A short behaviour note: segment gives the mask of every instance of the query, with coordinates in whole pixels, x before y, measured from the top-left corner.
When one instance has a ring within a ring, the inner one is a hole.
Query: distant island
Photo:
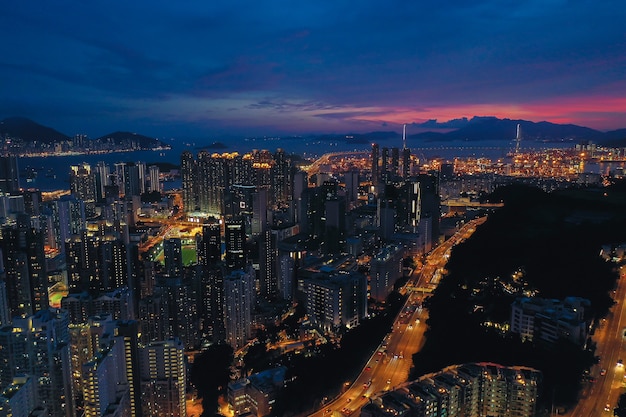
[[[79,134],[71,137],[52,128],[41,125],[29,119],[20,117],[13,117],[0,120],[0,148],[2,153],[23,156],[37,156],[106,153],[142,150],[160,150],[171,149],[171,146],[157,139],[131,132],[118,131],[93,139]]]

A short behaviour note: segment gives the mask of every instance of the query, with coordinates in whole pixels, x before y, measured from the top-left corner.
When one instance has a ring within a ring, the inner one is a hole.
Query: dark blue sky
[[[82,132],[94,137],[116,130],[128,130],[157,137],[208,137],[225,133],[259,135],[385,130],[401,131],[401,124],[436,119],[440,121],[476,115],[578,124],[604,130],[626,127],[626,7],[622,1],[561,0],[385,1],[178,1],[25,1],[7,0],[0,3],[0,25],[3,35],[0,44],[0,117],[23,116],[71,135]]]

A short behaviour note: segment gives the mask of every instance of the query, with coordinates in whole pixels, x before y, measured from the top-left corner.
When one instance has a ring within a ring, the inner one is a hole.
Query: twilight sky
[[[441,122],[458,117],[486,116],[577,124],[603,130],[626,128],[626,8],[622,0],[437,0],[227,1],[144,1],[5,0],[0,3],[0,26],[4,35],[0,45],[0,117],[24,116],[69,135],[85,133],[93,138],[117,130],[128,130],[156,137],[208,137],[225,133],[255,135],[363,132],[377,130],[401,130],[401,124],[437,119]]]

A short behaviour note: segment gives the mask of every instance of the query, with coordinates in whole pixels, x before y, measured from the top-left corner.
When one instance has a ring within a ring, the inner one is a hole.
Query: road
[[[369,401],[369,397],[377,393],[390,390],[407,380],[412,364],[412,356],[420,350],[425,342],[424,335],[428,313],[422,306],[423,299],[437,284],[449,256],[450,249],[471,235],[479,225],[485,221],[487,217],[482,217],[466,224],[453,236],[433,250],[428,256],[421,271],[416,271],[403,289],[410,293],[405,304],[394,322],[393,329],[385,338],[367,362],[359,376],[353,381],[349,381],[344,384],[344,392],[309,416],[320,417],[335,417],[354,414]]]
[[[626,273],[626,267],[622,266],[620,270],[620,276],[613,297],[617,303],[612,307],[607,318],[602,320],[600,326],[592,337],[597,346],[596,355],[600,357],[600,363],[592,368],[590,373],[595,382],[586,382],[581,393],[581,398],[576,406],[565,414],[571,417],[605,417],[613,415],[613,409],[616,405],[619,397],[623,393],[626,382],[624,366],[617,363],[620,358],[626,360],[626,339],[624,335],[626,327],[626,285],[625,281]]]

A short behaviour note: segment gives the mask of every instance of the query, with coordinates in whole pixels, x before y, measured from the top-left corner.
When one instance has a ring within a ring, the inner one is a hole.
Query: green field
[[[197,255],[196,250],[194,245],[183,245],[182,250],[183,265],[188,266],[196,262],[197,262]],[[153,261],[157,261],[164,265],[164,251],[160,250],[156,255]]]

